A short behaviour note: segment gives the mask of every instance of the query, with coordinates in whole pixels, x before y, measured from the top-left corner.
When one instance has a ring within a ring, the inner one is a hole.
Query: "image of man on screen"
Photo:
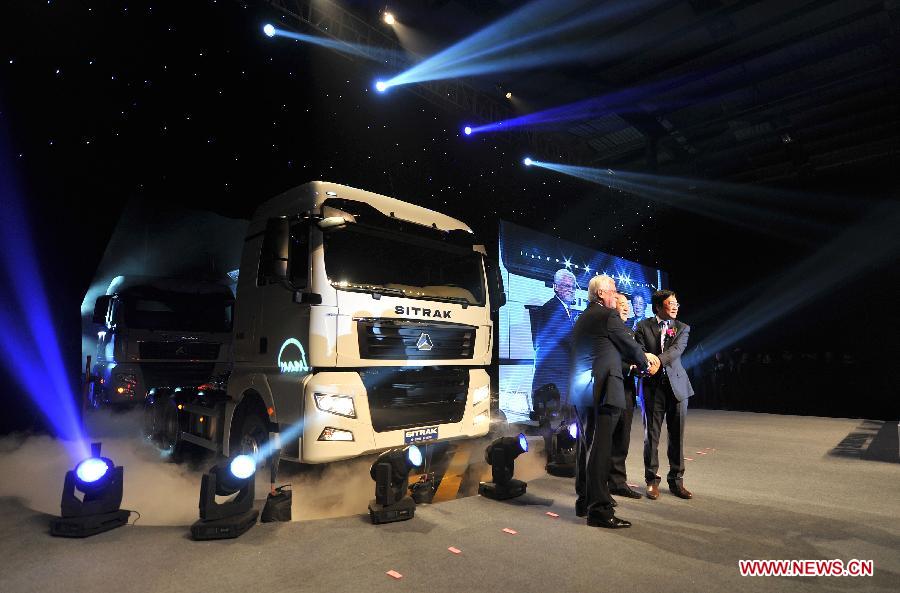
[[[535,370],[532,383],[533,406],[536,410],[550,394],[558,392],[561,403],[567,400],[570,357],[570,334],[577,314],[571,308],[575,295],[576,279],[573,273],[566,269],[560,269],[555,273],[553,284],[554,296],[541,306],[530,311],[532,334],[535,356]]]
[[[645,315],[647,300],[646,294],[639,290],[636,290],[631,296],[631,307],[633,316],[625,322],[626,326],[633,332],[636,331],[638,323],[646,317]]]

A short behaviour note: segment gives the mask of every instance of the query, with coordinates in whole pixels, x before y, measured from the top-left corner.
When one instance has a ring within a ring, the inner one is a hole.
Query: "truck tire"
[[[239,454],[249,454],[255,456],[264,448],[268,441],[268,430],[262,417],[254,408],[248,408],[237,418],[232,428],[230,452],[232,456]]]

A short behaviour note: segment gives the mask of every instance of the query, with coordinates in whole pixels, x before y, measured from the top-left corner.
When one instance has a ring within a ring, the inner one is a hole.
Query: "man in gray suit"
[[[647,497],[653,500],[658,498],[660,477],[657,473],[659,466],[658,445],[662,424],[665,419],[668,435],[667,454],[670,468],[667,476],[670,492],[683,499],[692,499],[692,493],[683,486],[683,475],[685,470],[683,448],[684,427],[688,406],[688,399],[694,392],[681,360],[688,343],[690,326],[676,319],[679,308],[677,295],[669,290],[657,290],[650,299],[655,315],[640,322],[635,333],[635,339],[643,348],[645,352],[656,354],[661,364],[650,368],[651,377],[645,379],[643,418],[645,435],[644,451],[645,478],[647,485]]]

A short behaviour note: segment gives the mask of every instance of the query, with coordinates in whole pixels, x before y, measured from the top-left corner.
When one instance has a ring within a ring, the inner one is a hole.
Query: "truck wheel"
[[[232,456],[238,454],[247,454],[255,456],[264,448],[268,440],[268,431],[265,423],[261,416],[253,409],[246,409],[232,430],[231,449]]]
[[[171,460],[178,462],[180,461],[184,446],[184,442],[179,439],[182,428],[182,424],[179,411],[175,402],[167,398],[156,403],[159,409],[157,417],[158,422],[155,441],[162,452],[169,454]]]

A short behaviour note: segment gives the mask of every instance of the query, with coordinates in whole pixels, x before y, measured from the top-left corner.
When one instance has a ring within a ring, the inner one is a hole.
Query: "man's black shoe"
[[[621,496],[634,499],[638,499],[643,498],[641,494],[627,486],[623,488],[610,489],[610,493],[617,496]]]
[[[631,527],[632,523],[614,516],[605,519],[588,516],[586,522],[587,526],[600,527],[612,529],[626,528]]]

